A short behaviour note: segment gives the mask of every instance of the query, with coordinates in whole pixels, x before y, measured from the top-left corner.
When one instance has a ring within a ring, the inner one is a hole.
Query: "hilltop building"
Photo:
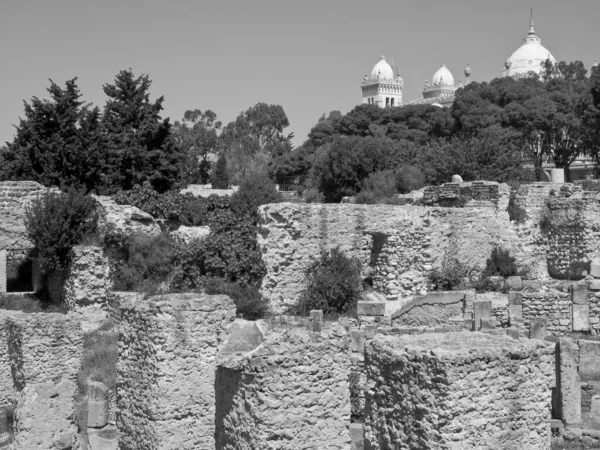
[[[464,83],[460,81],[456,84],[452,74],[443,62],[440,67],[433,76],[431,85],[427,79],[426,80],[422,90],[421,97],[408,104],[430,104],[441,107],[448,107],[452,105],[457,90],[470,82],[471,68],[468,62],[464,72],[466,79]]]
[[[541,45],[541,40],[535,33],[533,17],[533,13],[531,13],[529,31],[527,36],[525,37],[524,42],[505,62],[502,76],[506,77],[508,76],[516,78],[527,77],[532,72],[541,76],[545,61],[549,59],[555,65],[557,61],[549,51]]]
[[[403,106],[402,95],[404,82],[400,75],[392,67],[386,60],[384,56],[381,56],[380,60],[373,68],[369,77],[366,73],[362,81],[362,88],[363,98],[362,103],[373,104],[383,107]]]

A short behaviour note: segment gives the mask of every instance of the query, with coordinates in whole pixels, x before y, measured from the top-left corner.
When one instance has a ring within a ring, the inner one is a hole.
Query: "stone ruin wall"
[[[216,433],[217,449],[275,449],[280,450],[306,448],[349,449],[351,444],[349,432],[351,409],[349,379],[350,374],[349,333],[341,326],[335,324],[319,333],[298,329],[270,331],[264,343],[254,350],[241,354],[223,354],[218,367],[216,384],[217,396]]]
[[[520,340],[477,333],[452,333],[409,336],[377,337],[366,346],[365,359],[368,380],[364,428],[366,441],[375,449],[408,448],[443,448],[460,450],[480,448],[546,450],[550,448],[551,432],[548,424],[551,408],[551,388],[554,384],[554,345],[535,340]]]
[[[69,448],[77,443],[78,439],[74,415],[78,373],[80,368],[83,345],[81,328],[78,320],[61,314],[39,313],[29,314],[10,311],[3,311],[0,318],[0,406],[2,422],[3,442],[18,449],[36,449],[40,450]]]
[[[375,286],[391,298],[396,298],[400,292],[411,295],[426,289],[428,272],[441,264],[445,254],[469,262],[469,266],[482,269],[494,246],[510,247],[515,240],[506,211],[499,211],[493,208],[452,208],[409,206],[357,205],[350,204],[338,205],[328,204],[322,205],[285,203],[265,205],[260,208],[259,241],[267,271],[262,286],[263,295],[268,298],[274,311],[281,312],[296,302],[303,285],[304,272],[312,259],[317,257],[320,251],[338,246],[349,255],[358,257],[366,269],[371,264]]]
[[[210,296],[195,294],[175,294],[122,304],[121,311],[119,342],[119,359],[117,367],[117,423],[119,447],[131,450],[150,450],[178,448],[215,449],[215,377],[217,348],[227,335],[228,329],[235,317],[235,306],[232,300],[225,296]]]

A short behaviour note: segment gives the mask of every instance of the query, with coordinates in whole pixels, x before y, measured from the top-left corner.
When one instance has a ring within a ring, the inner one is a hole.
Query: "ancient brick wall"
[[[424,189],[422,203],[429,206],[462,207],[476,207],[483,208],[490,207],[505,211],[508,205],[510,189],[508,185],[495,182],[479,181],[472,182],[456,183],[445,183],[439,186],[429,186]]]
[[[124,302],[120,307],[119,360],[117,366],[117,419],[119,448],[146,450],[186,448],[214,450],[215,386],[215,358],[218,346],[227,333],[228,327],[235,318],[235,306],[232,300],[223,295],[173,294],[140,301]]]
[[[350,372],[350,363],[347,332],[343,327],[335,326],[320,333],[297,329],[271,334],[261,346],[247,354],[221,359],[218,369],[216,387],[217,393],[217,449],[267,449],[288,450],[302,448],[350,449],[349,425],[351,412],[349,380]]]
[[[313,258],[318,257],[320,250],[338,246],[349,255],[358,257],[365,267],[372,267],[380,290],[393,298],[400,292],[408,294],[420,293],[424,288],[428,273],[432,267],[440,266],[445,255],[455,257],[473,268],[482,269],[494,246],[499,245],[511,248],[518,245],[510,226],[507,212],[488,208],[446,208],[411,206],[365,205],[340,205],[273,204],[262,206],[258,240],[262,250],[267,272],[262,285],[262,293],[269,299],[274,310],[280,312],[296,302],[303,285],[304,272]]]
[[[547,328],[548,332],[556,336],[564,336],[572,331],[572,319],[571,314],[572,302],[570,293],[555,289],[550,289],[541,291],[523,291],[520,293],[523,317],[525,326],[528,327],[531,320],[537,317],[545,317],[547,320]]]
[[[550,446],[551,387],[554,383],[554,344],[536,340],[514,340],[508,337],[464,332],[457,333],[404,336],[378,336],[366,346],[365,359],[368,380],[364,428],[366,441],[375,449],[414,448],[440,448],[473,449],[477,448],[547,450]]]

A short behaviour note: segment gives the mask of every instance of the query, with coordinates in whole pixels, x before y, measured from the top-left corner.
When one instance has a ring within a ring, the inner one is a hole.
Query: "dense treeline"
[[[309,201],[338,201],[343,197],[363,192],[362,201],[378,201],[378,197],[446,181],[456,172],[466,180],[481,179],[501,181],[539,179],[543,162],[553,162],[569,174],[569,166],[580,156],[597,159],[600,146],[600,71],[594,67],[589,78],[582,62],[571,63],[546,64],[542,78],[535,75],[522,79],[502,78],[480,83],[474,82],[457,91],[454,104],[449,108],[419,105],[383,109],[372,105],[360,105],[344,116],[337,110],[321,117],[301,146],[293,150],[291,134],[284,133],[290,122],[281,106],[260,103],[240,113],[234,121],[224,126],[212,110],[187,110],[181,120],[173,123],[161,117],[163,97],[151,101],[149,91],[151,82],[147,75],[137,77],[129,70],[119,72],[113,83],[103,86],[107,99],[103,109],[85,103],[74,79],[67,81],[64,88],[51,81],[48,100],[35,98],[25,104],[25,113],[18,123],[14,140],[0,150],[0,179],[32,179],[48,186],[83,187],[90,191],[110,194],[148,182],[158,192],[166,192],[193,183],[213,183],[214,187],[223,188],[239,184],[248,174],[268,172],[271,179],[281,184],[298,184]],[[523,169],[526,160],[534,170]]]

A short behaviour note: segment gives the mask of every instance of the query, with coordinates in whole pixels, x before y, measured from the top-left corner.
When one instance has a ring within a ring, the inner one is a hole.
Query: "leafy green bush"
[[[267,314],[269,309],[267,300],[263,298],[257,287],[243,284],[230,282],[222,278],[210,277],[205,280],[205,290],[207,294],[223,294],[229,296],[233,300],[236,305],[236,314],[248,320],[255,320],[263,317]]]
[[[417,167],[409,165],[405,165],[398,168],[395,174],[396,180],[396,187],[400,193],[408,193],[415,190],[421,189],[425,184],[425,176],[421,170]]]
[[[98,215],[95,201],[82,191],[71,189],[64,193],[50,192],[35,199],[26,213],[25,222],[28,236],[38,251],[38,256],[41,269],[46,274],[56,270],[68,267],[71,260],[71,253],[74,246],[80,244],[82,240],[96,232],[98,219]]]
[[[266,171],[262,170],[254,170],[245,175],[241,181],[239,189],[231,196],[231,206],[234,211],[240,214],[257,218],[257,208],[262,205],[270,203],[276,203],[281,201],[281,197],[273,182]]]
[[[306,280],[306,286],[300,295],[298,310],[299,314],[308,315],[311,310],[323,310],[324,314],[356,314],[356,305],[362,294],[361,265],[357,259],[346,256],[337,246],[330,251],[322,251],[320,257],[311,263],[305,272]]]
[[[127,238],[126,245],[123,249],[125,253],[124,259],[112,262],[112,275],[114,283],[114,289],[118,291],[133,291],[151,293],[155,293],[161,283],[167,282],[174,269],[173,260],[177,246],[168,236],[161,234],[154,236],[150,236],[143,234],[133,234]]]
[[[397,194],[395,177],[393,171],[389,170],[372,173],[363,181],[363,187],[360,193],[356,195],[355,202],[359,204],[367,204],[390,203],[389,199],[392,199]]]
[[[165,219],[175,221],[187,226],[201,226],[206,225],[207,217],[207,210],[209,207],[207,200],[201,197],[195,197],[191,193],[181,194],[171,191],[160,194],[153,189],[150,182],[146,181],[142,186],[136,185],[129,191],[120,191],[112,197],[118,204],[131,205],[136,207],[158,219]]]
[[[510,252],[497,246],[498,247],[493,248],[490,257],[486,261],[486,266],[482,273],[482,277],[499,276],[506,277],[513,276],[518,274],[518,269],[514,257],[510,256]]]
[[[456,258],[446,256],[443,261],[441,267],[433,269],[430,273],[429,277],[434,290],[456,290],[466,287],[469,281],[470,270],[467,266],[463,264]]]

